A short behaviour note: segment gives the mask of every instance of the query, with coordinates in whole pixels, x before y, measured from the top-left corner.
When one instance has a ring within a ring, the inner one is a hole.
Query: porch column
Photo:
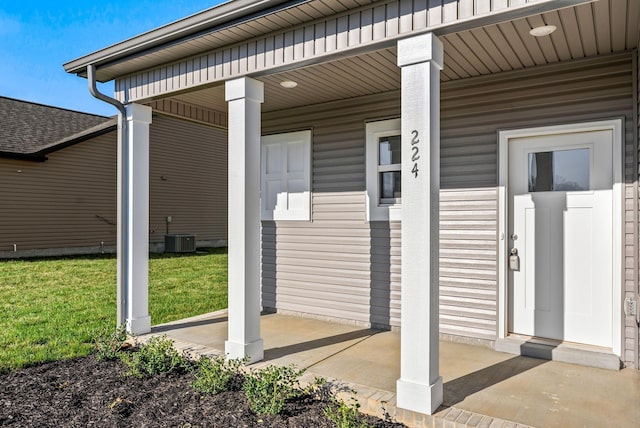
[[[262,82],[248,78],[239,78],[226,82],[226,100],[228,104],[228,240],[228,339],[225,344],[225,351],[229,358],[244,358],[246,355],[251,363],[263,359],[263,342],[260,336],[260,165],[261,111],[264,90]]]
[[[443,66],[443,45],[435,35],[429,33],[398,41],[398,64],[401,68],[402,201],[401,250],[401,376],[397,383],[397,403],[399,407],[421,413],[432,414],[443,401],[443,385],[439,370],[439,246],[440,102],[439,73]]]
[[[117,244],[118,310],[118,324],[125,323],[128,332],[134,334],[142,334],[150,332],[151,324],[148,308],[148,263],[149,241],[149,126],[152,120],[151,107],[128,103],[123,125],[126,130],[118,147],[118,210],[117,227],[118,231]]]

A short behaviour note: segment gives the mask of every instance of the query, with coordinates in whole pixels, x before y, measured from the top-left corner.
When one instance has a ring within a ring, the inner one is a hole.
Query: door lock
[[[510,250],[509,263],[509,269],[515,271],[519,271],[520,269],[520,259],[519,257],[517,248],[513,248]]]

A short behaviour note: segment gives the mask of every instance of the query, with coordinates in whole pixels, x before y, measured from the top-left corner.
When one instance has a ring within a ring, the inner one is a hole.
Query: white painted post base
[[[249,78],[239,78],[226,82],[225,91],[228,104],[228,215],[229,219],[228,234],[228,339],[225,343],[225,351],[229,359],[248,357],[249,362],[255,362],[263,359],[263,343],[260,337],[260,150],[261,128],[261,105],[264,95],[263,83]]]
[[[151,316],[147,316],[135,319],[131,318],[126,320],[126,329],[128,333],[135,335],[145,334],[151,331]]]
[[[118,259],[117,263],[119,323],[124,322],[128,332],[132,334],[144,334],[151,331],[151,321],[148,308],[148,265],[149,243],[149,126],[152,120],[152,111],[150,107],[137,104],[125,105],[126,113],[126,133],[118,151],[118,241]]]
[[[263,340],[260,339],[254,342],[245,344],[233,342],[227,340],[225,343],[225,353],[229,359],[237,359],[248,358],[249,363],[260,361],[264,358],[264,351]]]
[[[398,380],[396,385],[397,401],[399,407],[419,413],[429,414],[433,414],[443,402],[443,386],[442,377],[439,376],[434,384],[430,385],[415,383],[401,379]]]
[[[397,407],[431,415],[443,401],[443,386],[439,371],[439,238],[440,112],[439,73],[443,64],[443,45],[433,34],[429,33],[398,41],[398,64],[401,68],[401,158],[402,177],[401,270],[401,357],[400,378],[397,382]]]

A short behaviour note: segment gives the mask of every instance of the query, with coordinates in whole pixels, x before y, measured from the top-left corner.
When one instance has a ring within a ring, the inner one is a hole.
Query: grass
[[[0,261],[0,372],[37,363],[86,355],[92,350],[91,341],[93,333],[106,325],[116,325],[116,260],[114,256],[93,256],[86,257]],[[225,308],[227,304],[227,249],[212,249],[203,255],[152,255],[149,264],[149,301],[152,323],[157,324]]]

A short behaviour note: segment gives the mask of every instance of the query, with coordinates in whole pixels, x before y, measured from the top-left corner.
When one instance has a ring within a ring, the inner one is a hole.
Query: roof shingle
[[[21,155],[25,156],[34,155],[45,151],[50,152],[58,144],[69,143],[70,137],[83,134],[91,128],[106,130],[114,125],[114,119],[108,117],[69,110],[0,96],[0,155]]]

